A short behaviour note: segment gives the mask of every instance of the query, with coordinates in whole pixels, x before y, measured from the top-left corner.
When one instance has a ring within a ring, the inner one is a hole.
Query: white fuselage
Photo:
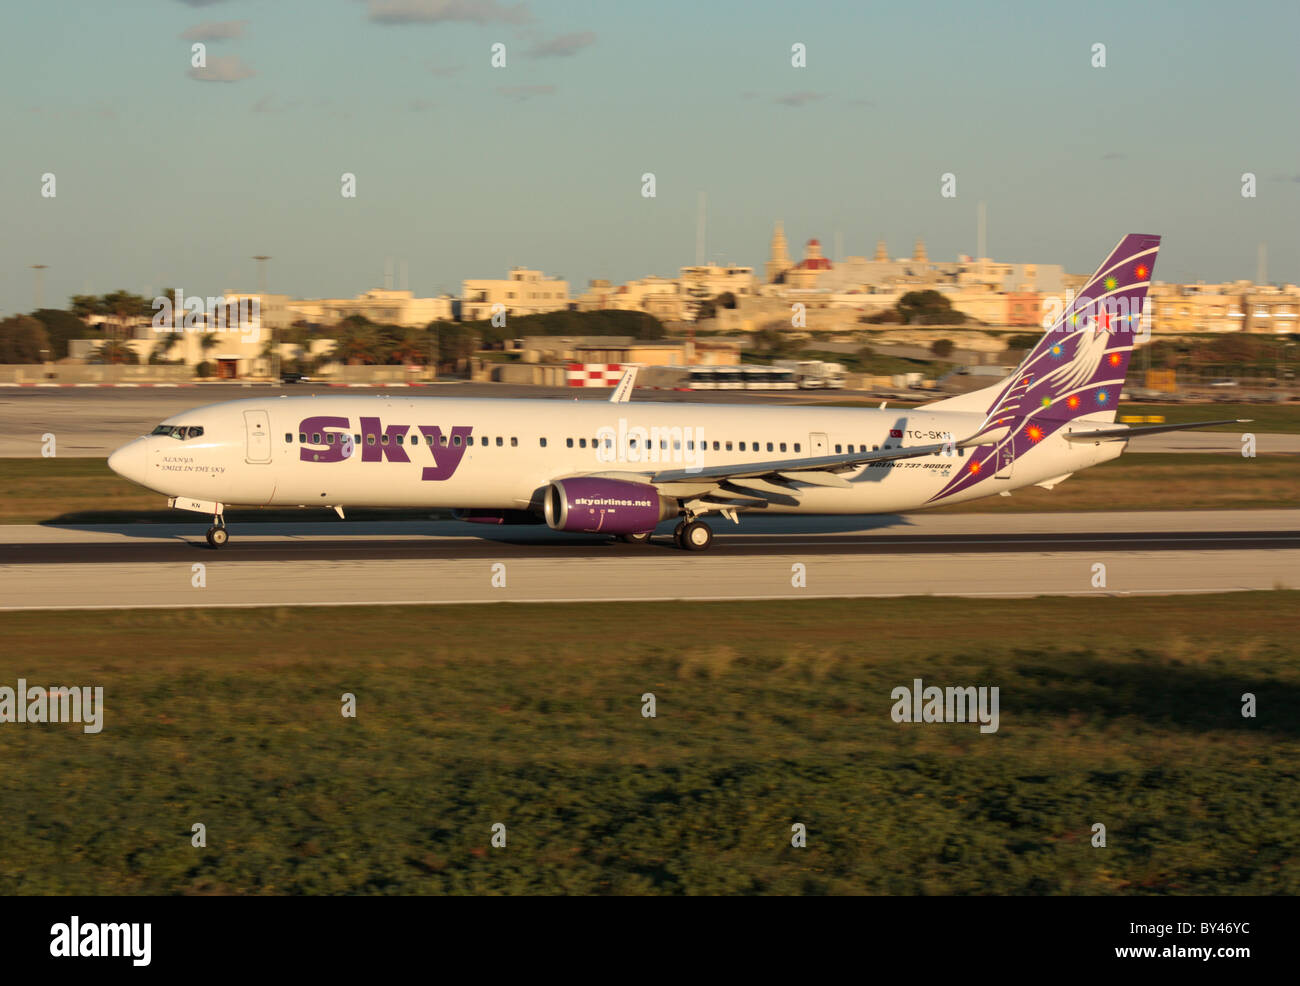
[[[800,458],[962,439],[980,429],[984,414],[918,408],[881,409],[519,399],[347,396],[257,398],[201,407],[170,417],[164,424],[203,428],[201,436],[180,438],[166,434],[145,436],[115,453],[109,465],[140,485],[169,496],[244,505],[448,508],[495,510],[537,509],[548,483],[565,477],[599,474],[634,480],[656,472]],[[970,460],[974,449],[859,467],[843,475],[850,487],[803,490],[797,504],[768,506],[763,512],[854,514],[893,512],[980,498],[1059,478],[1120,455],[1126,443],[1069,443],[1058,433],[965,490],[937,501],[933,499]]]

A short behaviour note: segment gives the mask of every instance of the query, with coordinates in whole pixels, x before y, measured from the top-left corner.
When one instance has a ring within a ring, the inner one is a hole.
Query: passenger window
[[[380,438],[380,444],[385,446],[389,444],[390,440],[390,437],[388,433],[384,433]]]
[[[292,443],[292,433],[285,433],[285,439],[286,443]]]
[[[511,437],[510,441],[511,447],[518,447],[518,441],[517,437]]]
[[[725,450],[729,452],[733,450],[733,444],[730,440],[725,443]]]
[[[336,440],[336,433],[326,433],[325,436],[326,443],[331,445],[335,444]]]
[[[574,438],[566,438],[566,447],[570,448],[574,448]]]
[[[746,443],[742,440],[739,444],[739,451],[743,452],[746,451]]]
[[[799,453],[801,450],[801,443],[795,443],[793,447],[794,452]]]
[[[539,440],[540,447],[546,447],[547,443],[547,439],[544,437],[540,437]]]
[[[312,433],[311,440],[311,444],[320,444],[320,433]]]
[[[713,451],[720,451],[720,442],[715,440],[712,444]]]
[[[872,447],[872,452],[879,451],[879,450],[878,446],[874,445]]]
[[[835,444],[835,453],[840,454],[841,452],[841,445],[837,444],[836,446]],[[850,451],[852,451],[851,447],[850,446]]]
[[[440,447],[447,447],[449,444],[449,437],[443,434],[440,438]]]
[[[362,441],[362,434],[354,434],[354,445],[360,445]]]
[[[787,451],[787,444],[783,442],[779,444],[779,449],[782,453]]]
[[[503,444],[503,439],[501,436],[497,436],[495,440],[496,447],[501,447]]]
[[[587,441],[584,437],[579,440],[579,445],[582,449],[587,447]]]
[[[298,439],[300,443],[306,443],[306,433],[299,433]]]
[[[767,451],[770,452],[774,451],[773,443],[772,442],[768,442],[766,448],[767,446]]]
[[[460,447],[462,444],[462,436],[458,435],[454,435],[452,440],[452,444],[456,447]]]
[[[376,445],[376,439],[374,434],[366,434],[366,441],[367,445],[372,446]]]

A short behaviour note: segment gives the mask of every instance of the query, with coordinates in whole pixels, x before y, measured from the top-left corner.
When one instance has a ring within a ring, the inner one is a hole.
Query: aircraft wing
[[[781,459],[697,468],[679,468],[638,475],[639,481],[652,483],[664,494],[700,500],[717,508],[732,509],[762,508],[772,504],[795,505],[807,487],[849,487],[848,481],[838,474],[869,464],[944,454],[953,455],[956,449],[995,443],[1007,434],[1007,427],[996,427],[958,441],[881,449],[876,451]],[[604,473],[611,478],[628,474]]]

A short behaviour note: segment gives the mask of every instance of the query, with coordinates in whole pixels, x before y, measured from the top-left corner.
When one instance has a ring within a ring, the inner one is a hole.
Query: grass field
[[[1243,509],[1300,506],[1300,456],[1267,455],[1249,459],[1228,455],[1198,454],[1125,453],[1119,460],[1080,473],[1050,492],[1032,487],[1008,497],[993,497],[943,509],[955,512],[1044,512],[1070,510]],[[137,521],[203,520],[197,515],[167,510],[165,497],[145,491],[111,473],[100,459],[0,459],[0,523],[127,523]],[[233,510],[226,515],[229,522],[337,520],[332,510],[251,510]],[[366,511],[349,508],[349,519],[449,517],[446,511]]]
[[[586,605],[349,609],[0,614],[0,684],[103,685],[106,709],[103,733],[86,736],[77,725],[0,724],[5,769],[0,774],[0,884],[9,894],[450,893],[1294,894],[1300,891],[1299,592],[1208,597],[982,600],[926,599],[598,607]],[[973,724],[895,724],[891,690],[920,676],[928,684],[1000,687],[1000,730],[983,736]],[[808,848],[791,848],[791,824],[807,825]],[[358,718],[340,716],[341,693],[356,694]],[[1241,717],[1242,693],[1257,695],[1259,718]],[[207,825],[207,849],[190,847],[193,823]],[[505,824],[508,846],[492,849],[490,827]],[[657,718],[641,717],[644,692],[657,696]],[[1096,822],[1107,826],[1107,848],[1090,845]]]

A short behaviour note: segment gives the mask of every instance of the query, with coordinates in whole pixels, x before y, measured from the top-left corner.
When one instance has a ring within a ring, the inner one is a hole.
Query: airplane
[[[459,519],[491,524],[545,523],[555,530],[610,535],[636,544],[649,541],[659,523],[675,519],[674,540],[683,550],[704,551],[714,536],[705,518],[715,514],[739,525],[741,513],[856,515],[910,511],[1003,494],[1034,485],[1050,489],[1082,469],[1118,458],[1132,436],[1233,423],[1242,419],[1129,427],[1113,423],[1161,237],[1125,235],[1010,376],[988,387],[911,409],[632,402],[635,368],[623,377],[609,401],[414,397],[378,395],[263,397],[204,406],[175,415],[109,456],[108,466],[124,478],[168,497],[169,506],[212,516],[207,543],[217,549],[229,541],[223,515],[226,505],[330,506],[343,518],[348,507],[450,508]]]

